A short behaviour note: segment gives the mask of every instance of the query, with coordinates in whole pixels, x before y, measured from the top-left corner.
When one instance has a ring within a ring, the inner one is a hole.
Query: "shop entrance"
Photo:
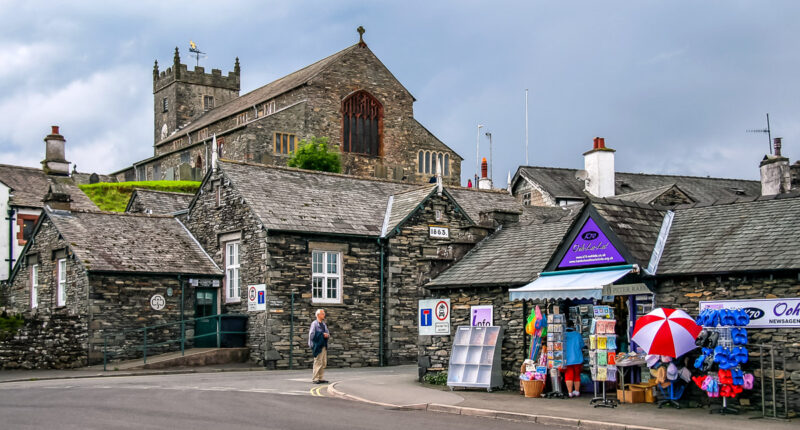
[[[197,288],[195,291],[195,318],[197,318],[195,324],[195,347],[217,347],[218,343],[216,333],[217,333],[218,319],[212,317],[217,315],[217,288]]]

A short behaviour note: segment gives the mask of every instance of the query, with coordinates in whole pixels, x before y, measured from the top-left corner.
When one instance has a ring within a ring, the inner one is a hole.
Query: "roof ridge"
[[[729,178],[706,176],[687,175],[673,174],[655,173],[631,172],[615,171],[615,174],[641,175],[646,176],[663,176],[681,178],[688,178],[708,180],[725,180],[736,181],[757,182],[761,182],[756,180],[741,179],[735,178]],[[562,170],[569,171],[567,170],[577,171],[582,169],[574,168],[540,166],[520,166],[520,168],[545,169],[558,170]]]
[[[168,194],[193,195],[194,193],[187,192],[173,191],[157,190],[146,188],[138,187],[134,187],[132,192],[142,191],[159,193]]]
[[[49,208],[49,212],[55,214],[83,214],[100,215],[123,216],[133,217],[150,218],[174,218],[174,216],[165,214],[154,214],[136,213],[120,212],[97,210],[75,209],[70,209],[69,211]]]
[[[328,172],[296,168],[284,166],[268,165],[250,162],[226,159],[219,159],[219,162],[269,169],[310,174],[344,178],[376,182],[390,183],[413,186],[418,184],[413,183],[387,179],[383,178],[365,177],[340,173]]]
[[[0,163],[0,168],[4,167],[8,167],[15,168],[31,170],[40,172],[43,174],[45,174],[41,167],[33,167],[16,165],[8,164],[4,164]]]
[[[686,209],[697,209],[709,207],[715,207],[742,204],[766,202],[787,200],[800,199],[800,190],[793,190],[787,193],[777,194],[773,195],[748,197],[733,199],[718,199],[712,202],[697,202],[689,204],[678,205],[674,208],[681,210]]]

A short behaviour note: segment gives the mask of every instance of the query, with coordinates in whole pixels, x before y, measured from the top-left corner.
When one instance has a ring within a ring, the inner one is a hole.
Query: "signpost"
[[[700,301],[700,311],[707,308],[716,309],[744,309],[750,317],[750,322],[746,328],[796,328],[800,327],[800,298],[778,298],[774,299],[727,300],[711,301]]]
[[[248,285],[248,311],[252,312],[257,311],[266,311],[266,284]]]
[[[493,305],[481,305],[479,306],[471,306],[470,326],[493,326]]]
[[[430,299],[428,300],[420,300],[418,304],[418,315],[419,335],[450,335],[450,299]]]

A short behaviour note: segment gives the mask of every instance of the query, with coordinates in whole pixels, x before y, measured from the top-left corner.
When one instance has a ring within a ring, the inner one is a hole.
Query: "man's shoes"
[[[329,382],[326,380],[318,380],[316,381],[312,381],[313,384],[324,384]]]

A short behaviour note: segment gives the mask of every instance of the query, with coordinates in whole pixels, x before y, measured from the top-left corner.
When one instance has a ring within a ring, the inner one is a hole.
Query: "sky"
[[[179,46],[184,64],[194,64],[187,54],[190,39],[206,54],[200,65],[230,71],[237,56],[241,63],[241,95],[358,42],[357,26],[364,25],[366,43],[416,99],[415,118],[462,157],[462,183],[476,172],[476,138],[480,138],[480,157],[491,158],[495,186],[505,187],[508,171],[513,175],[519,165],[583,168],[583,152],[591,149],[593,136],[605,137],[606,145],[616,150],[616,171],[759,179],[758,161],[770,150],[766,134],[745,132],[766,127],[765,114],[769,113],[773,137],[783,137],[783,154],[793,162],[800,158],[800,48],[800,2],[792,1],[558,1],[334,1],[236,1],[37,2],[0,0],[0,163],[38,167],[44,156],[44,136],[57,124],[67,140],[66,156],[82,172],[110,173],[153,155],[152,63],[170,64],[175,46]],[[525,148],[525,93],[528,88],[528,159]],[[492,155],[485,134],[492,132]]]

